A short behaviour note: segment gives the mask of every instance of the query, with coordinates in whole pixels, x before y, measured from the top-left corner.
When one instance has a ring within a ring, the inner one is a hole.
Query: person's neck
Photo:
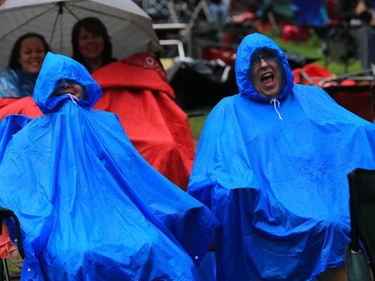
[[[96,59],[86,60],[87,65],[90,67],[91,72],[92,72],[96,70],[102,66],[102,62],[103,62],[102,58],[98,58]]]

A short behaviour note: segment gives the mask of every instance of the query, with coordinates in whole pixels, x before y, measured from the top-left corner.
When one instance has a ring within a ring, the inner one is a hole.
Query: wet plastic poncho
[[[36,81],[38,75],[30,74],[26,73],[20,69],[14,70],[8,67],[0,71],[0,98],[18,98],[32,95]]]
[[[236,59],[236,77],[240,93],[222,100],[209,114],[200,139],[189,184],[188,192],[209,206],[222,224],[215,239],[218,280],[256,281],[261,280],[310,280],[327,269],[343,265],[345,248],[348,244],[350,227],[347,174],[356,167],[375,168],[375,128],[373,124],[362,119],[336,104],[325,91],[315,86],[293,85],[293,76],[285,56],[278,46],[268,37],[255,33],[244,38],[238,49]],[[269,48],[277,50],[286,75],[286,85],[276,100],[271,103],[270,99],[259,95],[251,84],[248,74],[252,54],[259,48]]]
[[[2,159],[2,158],[8,143],[11,140],[12,136],[25,126],[26,124],[32,120],[32,119],[24,115],[11,115],[7,117],[0,123],[0,164]]]
[[[42,67],[33,96],[44,115],[12,129],[2,129],[7,135],[3,143],[7,143],[0,164],[0,206],[13,209],[20,220],[24,238],[25,258],[20,280],[196,280],[195,262],[199,263],[212,241],[217,221],[207,207],[174,185],[148,164],[133,147],[114,114],[91,109],[101,94],[101,89],[84,67],[68,57],[48,53]],[[78,100],[68,95],[50,98],[57,81],[61,78],[73,79],[83,86],[87,94],[85,100]],[[11,118],[7,116],[1,124]],[[11,232],[14,226],[8,225]],[[5,124],[3,128],[12,128]]]

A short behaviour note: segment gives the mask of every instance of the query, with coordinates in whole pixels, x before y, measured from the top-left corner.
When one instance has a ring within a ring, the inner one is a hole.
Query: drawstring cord
[[[280,103],[276,98],[272,98],[274,99],[271,99],[270,104],[273,104],[274,106],[274,108],[278,115],[280,120],[284,120],[283,119],[281,115],[277,109],[278,108],[276,107],[280,107]],[[276,105],[277,103],[277,106]]]
[[[77,105],[76,99],[77,100],[79,99],[73,95],[69,93],[66,94],[70,97],[70,98],[72,102],[76,105]]]

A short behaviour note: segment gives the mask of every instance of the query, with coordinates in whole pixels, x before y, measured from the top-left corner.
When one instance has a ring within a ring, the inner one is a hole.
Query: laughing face
[[[270,98],[270,99],[275,98],[279,95],[282,90],[283,84],[283,69],[276,51],[268,49],[263,49],[257,51],[253,53],[250,65],[249,77],[253,84],[256,91],[261,95]]]
[[[21,44],[20,52],[18,57],[18,61],[21,66],[23,71],[27,73],[34,74],[38,74],[42,65],[46,52],[43,42],[39,38],[35,37],[30,37],[23,40]]]

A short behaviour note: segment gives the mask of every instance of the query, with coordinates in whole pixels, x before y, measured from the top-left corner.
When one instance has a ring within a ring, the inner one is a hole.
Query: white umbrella
[[[80,19],[87,17],[96,17],[104,23],[112,39],[113,49],[113,56],[119,59],[136,53],[142,51],[146,51],[148,43],[152,41],[153,52],[162,50],[157,37],[156,33],[153,28],[151,18],[135,3],[131,0],[68,0],[62,1],[54,0],[5,0],[4,4],[0,4],[0,69],[7,65],[11,49],[18,37],[28,32],[36,32],[41,34],[45,37],[53,52],[63,54],[68,56],[72,56],[71,37],[71,32],[74,24]]]

